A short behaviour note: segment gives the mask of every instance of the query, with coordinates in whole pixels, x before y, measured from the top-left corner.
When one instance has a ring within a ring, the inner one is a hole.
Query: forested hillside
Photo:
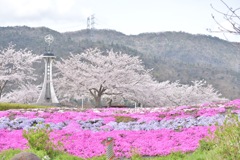
[[[84,30],[73,32],[60,33],[44,27],[39,28],[21,27],[0,27],[0,48],[2,49],[8,46],[9,43],[16,44],[16,48],[27,48],[38,54],[43,54],[45,50],[46,44],[44,41],[44,35],[51,34],[54,36],[55,40],[52,46],[54,54],[59,58],[64,58],[68,56],[70,52],[74,53],[78,53],[90,47],[96,47],[102,50],[109,50],[120,51],[131,55],[138,56],[142,59],[147,68],[153,68],[153,74],[156,79],[160,81],[168,80],[173,81],[178,80],[183,83],[189,83],[193,80],[199,80],[204,79],[218,90],[226,97],[231,99],[240,97],[240,75],[239,73],[240,43],[233,43],[214,37],[203,35],[196,35],[180,32],[143,33],[138,35],[126,35],[116,31],[110,30]],[[43,65],[36,66],[38,74],[43,75]]]

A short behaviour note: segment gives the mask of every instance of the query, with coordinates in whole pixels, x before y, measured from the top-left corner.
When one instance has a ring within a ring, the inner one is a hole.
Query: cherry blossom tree
[[[156,93],[151,97],[155,97],[151,99],[158,99],[158,101],[155,100],[155,102],[151,104],[152,103],[148,102],[149,103],[153,106],[170,106],[191,105],[195,105],[210,102],[223,102],[227,100],[227,99],[220,97],[222,96],[218,91],[214,89],[212,85],[208,84],[207,83],[206,81],[202,80],[198,81],[193,81],[192,84],[180,84],[179,81],[173,82],[166,81],[160,83],[155,87],[155,91],[156,89],[158,90],[152,93]]]
[[[74,55],[72,53],[68,59],[63,59],[55,64],[59,71],[57,74],[58,78],[55,83],[58,95],[62,98],[71,99],[69,98],[80,99],[86,97],[92,96],[95,102],[95,107],[100,107],[102,98],[112,99],[114,97],[119,97],[123,99],[131,100],[142,104],[148,107],[173,106],[179,105],[194,104],[205,102],[224,100],[217,91],[215,91],[211,85],[206,85],[204,81],[197,81],[193,82],[193,85],[183,85],[178,82],[172,82],[166,81],[160,83],[154,80],[150,74],[151,70],[145,69],[141,60],[137,57],[133,57],[129,55],[111,51],[103,52],[97,49],[89,49],[82,53]]]
[[[151,75],[149,74],[150,70],[146,70],[142,64],[142,61],[137,57],[132,57],[126,54],[116,53],[112,51],[108,51],[104,53],[97,49],[87,49],[84,53],[75,55],[71,55],[68,59],[62,59],[62,62],[57,62],[55,66],[59,69],[61,76],[56,82],[56,89],[60,95],[63,95],[63,97],[67,97],[71,96],[77,99],[83,96],[87,96],[91,95],[95,101],[95,106],[100,108],[101,104],[101,100],[103,96],[108,96],[115,95],[123,97],[134,97],[137,91],[141,92],[141,88],[147,84],[153,82]]]
[[[3,95],[3,98],[2,96],[1,101],[5,102],[16,103],[22,103],[27,104],[36,102],[39,96],[40,92],[40,91],[37,85],[27,83],[27,84],[22,85],[21,84],[19,88],[9,92]]]
[[[7,86],[11,88],[12,90],[13,86],[18,86],[25,83],[28,80],[35,80],[33,64],[39,60],[40,56],[34,54],[30,51],[26,49],[15,50],[14,45],[10,44],[8,44],[10,45],[6,48],[0,51],[0,98],[2,97]]]

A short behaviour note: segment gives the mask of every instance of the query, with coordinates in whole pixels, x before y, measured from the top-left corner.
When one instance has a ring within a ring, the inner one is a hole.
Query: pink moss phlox
[[[126,116],[136,118],[138,122],[147,122],[172,119],[185,118],[189,116],[194,117],[199,116],[206,117],[215,115],[225,113],[229,106],[238,107],[240,106],[240,100],[236,100],[223,104],[204,104],[204,106],[195,106],[192,108],[189,106],[182,106],[173,108],[172,110],[160,108],[144,108],[134,109],[116,108],[94,109],[90,109],[83,112],[71,111],[72,110],[62,111],[58,110],[40,111],[21,111],[13,110],[0,112],[0,118],[3,117],[13,116],[18,117],[25,117],[29,119],[36,118],[44,118],[46,123],[56,123],[63,122],[68,124],[60,130],[54,130],[50,135],[54,142],[61,141],[64,145],[64,149],[69,153],[84,158],[89,158],[105,154],[105,147],[101,142],[108,137],[113,137],[115,140],[114,152],[117,157],[130,157],[132,150],[137,149],[142,156],[148,156],[167,155],[174,151],[178,151],[187,152],[196,150],[199,146],[199,140],[200,140],[209,135],[209,131],[213,132],[217,129],[214,125],[210,126],[195,126],[187,128],[180,128],[176,130],[166,129],[133,131],[129,130],[112,130],[109,128],[105,128],[105,131],[94,131],[82,129],[78,121],[87,121],[95,119],[102,120],[104,124],[115,121],[115,116]],[[26,141],[22,135],[22,130],[12,130],[0,129],[0,151],[7,149],[13,148],[26,149]],[[104,125],[100,128],[109,127],[112,127]],[[239,113],[238,109],[233,111]]]
[[[183,152],[193,151],[197,148],[199,144],[199,140],[208,135],[208,130],[215,131],[215,126],[205,127],[201,126],[188,128],[178,132],[173,130],[165,129],[158,130],[152,131],[123,131],[99,132],[85,131],[76,130],[75,124],[70,124],[70,126],[65,128],[62,130],[56,130],[51,133],[51,137],[57,142],[58,140],[62,142],[66,151],[71,154],[81,157],[86,158],[90,158],[94,156],[99,156],[105,153],[105,146],[101,142],[108,137],[113,137],[115,140],[115,145],[114,149],[117,156],[120,157],[129,157],[131,154],[131,149],[138,148],[141,154],[150,156],[163,155],[169,154],[173,151],[185,151]],[[6,131],[8,130],[1,130],[1,137],[0,142],[1,150],[12,148],[18,148],[22,149],[26,148],[26,141],[22,136],[22,130]]]
[[[9,113],[8,111],[0,111],[0,118],[3,117],[7,117]]]
[[[11,131],[9,130],[1,129],[0,132],[0,151],[10,149],[16,149],[16,148],[21,149],[25,149],[27,148],[26,144],[27,144],[26,138],[25,140],[22,135],[22,130],[15,130]]]

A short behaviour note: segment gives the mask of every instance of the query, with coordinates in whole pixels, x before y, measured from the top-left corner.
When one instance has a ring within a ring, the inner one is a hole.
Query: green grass
[[[0,111],[2,111],[12,109],[29,109],[44,108],[52,108],[49,106],[43,106],[35,105],[25,104],[11,103],[0,103]]]
[[[122,122],[128,123],[126,122],[133,122],[138,120],[135,118],[134,118],[127,116],[115,116],[114,119],[115,117],[115,122],[119,123]]]
[[[11,150],[6,150],[1,152],[0,155],[0,160],[11,160],[12,157],[16,154],[20,153],[22,151],[17,149],[16,150],[10,149]],[[50,160],[83,160],[83,159],[76,156],[71,155],[63,152],[58,152],[60,153]],[[48,154],[46,152],[42,150],[38,150],[28,149],[29,150],[24,150],[24,151],[33,153],[39,157],[40,159],[44,159],[42,158]]]
[[[0,152],[0,159],[3,160],[9,160],[16,154],[20,153],[22,151],[18,149],[13,149],[15,150],[11,149],[9,150],[7,150]]]

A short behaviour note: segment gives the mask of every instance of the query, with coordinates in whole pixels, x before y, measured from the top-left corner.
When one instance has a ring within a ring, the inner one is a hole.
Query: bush
[[[209,151],[213,149],[215,145],[216,144],[212,141],[208,141],[210,140],[202,139],[204,140],[200,140],[199,144],[200,143],[199,151],[200,150],[203,152]]]
[[[56,144],[54,144],[52,140],[50,138],[50,134],[52,130],[51,130],[49,125],[45,125],[47,126],[44,128],[29,129],[28,131],[24,130],[23,133],[23,137],[27,139],[28,143],[27,144],[30,148],[31,149],[37,151],[46,151],[46,154],[51,158],[56,156],[60,151],[63,146],[61,142],[59,142]]]
[[[214,136],[212,135],[201,140],[200,143],[199,151],[206,155],[208,155],[207,158],[210,159],[220,159],[239,160],[240,158],[240,122],[238,119],[237,115],[232,115],[227,117],[224,123],[225,124],[221,126],[217,126],[217,130],[215,132]]]
[[[240,120],[239,122],[237,115],[227,118],[223,126],[219,126],[217,130],[215,132],[215,136],[212,140],[215,144],[216,149],[218,152],[222,157],[222,159],[228,159],[239,160],[240,158]]]

